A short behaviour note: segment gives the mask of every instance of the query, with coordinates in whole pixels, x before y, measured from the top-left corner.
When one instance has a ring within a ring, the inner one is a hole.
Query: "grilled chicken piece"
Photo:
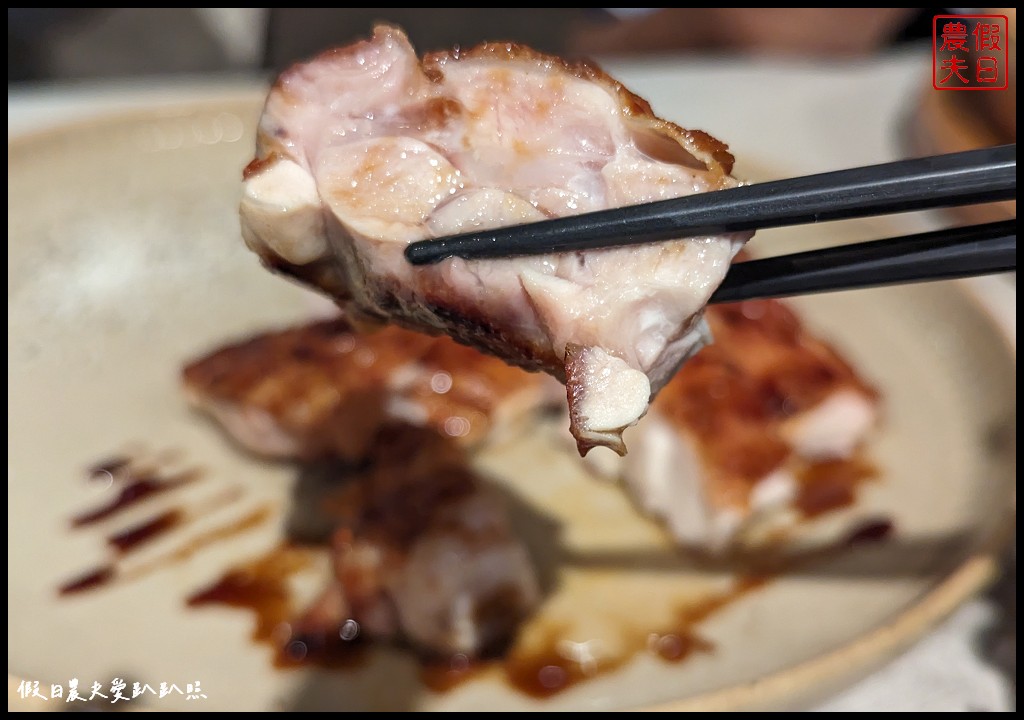
[[[500,652],[511,639],[519,623],[535,609],[540,599],[538,581],[526,548],[513,533],[502,498],[471,471],[461,448],[453,439],[423,427],[388,425],[376,436],[368,467],[349,478],[323,504],[336,523],[332,541],[334,579],[304,616],[293,625],[294,636],[312,638],[311,648],[321,645],[316,638],[335,638],[354,621],[361,634],[369,638],[406,642],[425,655],[445,657],[461,653],[471,658]]]
[[[643,424],[629,431],[631,453],[625,458],[604,457],[593,468],[603,475],[622,478],[642,509],[661,519],[680,542],[719,549],[765,527],[785,524],[800,513],[812,515],[836,508],[852,500],[856,484],[867,478],[871,469],[854,455],[878,419],[878,395],[832,347],[811,334],[785,304],[771,300],[710,307],[706,316],[716,341],[696,355],[659,394]]]
[[[269,94],[259,126],[256,159],[246,168],[240,213],[244,240],[267,266],[329,294],[352,316],[397,324],[429,334],[444,334],[528,370],[541,370],[566,383],[572,431],[581,454],[597,444],[625,453],[620,432],[643,416],[651,398],[707,340],[700,312],[749,234],[694,238],[643,246],[515,259],[469,261],[453,258],[430,267],[414,267],[404,259],[404,248],[412,241],[732,187],[732,158],[724,145],[702,132],[685,130],[654,115],[648,104],[589,63],[571,63],[512,44],[493,44],[418,57],[399,29],[380,25],[369,40],[328,52],[283,72]]]
[[[186,365],[182,379],[189,401],[215,418],[237,442],[251,451],[267,457],[308,459],[326,456],[356,461],[368,452],[369,443],[382,424],[397,420],[432,427],[469,448],[510,437],[537,406],[558,404],[558,384],[544,376],[527,373],[444,337],[432,337],[391,326],[369,333],[358,333],[347,320],[338,318],[262,334],[219,349]]]

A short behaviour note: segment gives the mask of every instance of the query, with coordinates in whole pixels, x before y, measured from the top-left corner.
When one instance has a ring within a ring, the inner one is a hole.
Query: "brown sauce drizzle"
[[[641,652],[646,652],[667,662],[680,663],[697,653],[710,653],[715,649],[713,644],[695,632],[693,627],[681,626],[671,631],[640,633],[631,639],[631,647],[620,655],[589,666],[573,659],[567,658],[559,651],[560,641],[556,635],[552,635],[552,642],[536,651],[523,655],[513,656],[501,663],[501,669],[508,683],[520,692],[539,699],[550,697],[576,684],[616,670],[624,665]]]
[[[274,665],[280,668],[301,667],[313,664],[324,667],[349,667],[363,662],[367,656],[368,646],[357,631],[347,632],[345,627],[336,632],[327,632],[320,628],[307,630],[301,621],[296,621],[296,609],[289,585],[290,579],[297,573],[309,567],[311,563],[310,550],[285,544],[245,564],[229,569],[211,585],[194,593],[187,598],[186,605],[192,608],[219,605],[252,611],[255,620],[252,635],[254,641],[271,644],[275,652]]]
[[[822,560],[852,546],[886,540],[895,528],[888,518],[871,518],[858,525],[834,545],[812,555],[790,560],[754,574],[742,574],[730,590],[679,608],[675,619],[669,626],[638,630],[618,655],[589,663],[565,655],[565,629],[552,625],[548,637],[531,649],[513,649],[502,657],[474,661],[461,654],[448,659],[422,658],[419,676],[424,686],[435,692],[446,692],[487,672],[495,672],[519,692],[543,700],[577,684],[618,669],[637,655],[645,652],[667,663],[682,663],[696,655],[714,652],[715,647],[698,630],[700,624],[717,612],[761,588],[797,564]],[[275,666],[284,668],[310,666],[331,668],[360,666],[369,660],[370,640],[347,641],[320,627],[313,633],[304,632],[291,601],[287,579],[301,567],[288,559],[286,546],[244,565],[229,569],[219,580],[188,598],[188,607],[221,605],[249,610],[255,614],[253,639],[273,647]],[[840,509],[852,503],[861,484],[877,476],[875,468],[866,459],[815,463],[801,471],[798,507],[806,519]]]
[[[718,595],[711,596],[696,604],[689,604],[679,609],[675,622],[668,628],[652,629],[635,635],[620,655],[588,665],[567,657],[562,649],[561,628],[552,628],[546,641],[538,649],[518,654],[514,651],[501,665],[506,680],[519,691],[536,698],[547,698],[578,683],[615,670],[642,652],[647,652],[667,662],[680,663],[699,653],[711,653],[714,649],[714,645],[698,634],[696,626],[718,611],[766,584],[771,578],[760,576],[741,577],[732,589]]]
[[[249,512],[237,519],[211,529],[197,535],[181,545],[130,573],[130,578],[135,578],[161,568],[187,560],[203,549],[216,543],[247,531],[261,525],[270,519],[273,514],[273,508],[269,505],[263,505]]]
[[[116,561],[88,572],[60,586],[57,592],[63,596],[98,589],[115,581],[130,581],[140,579],[155,571],[187,560],[202,549],[263,524],[272,517],[272,509],[268,504],[255,509],[238,519],[199,534],[181,545],[157,557],[145,564],[124,572],[119,570]],[[139,543],[151,539],[164,530],[158,526],[172,522],[168,519],[164,520],[159,516],[153,520],[145,522],[125,532],[138,531],[138,535],[144,537]],[[135,538],[126,537],[121,542],[129,548],[134,548]],[[116,536],[112,536],[107,542],[114,544]]]
[[[186,606],[195,607],[217,604],[253,611],[256,620],[252,636],[255,641],[273,640],[275,629],[289,621],[293,617],[294,610],[288,583],[291,576],[308,565],[308,558],[287,547],[274,550],[265,556],[245,565],[230,569],[211,585],[188,596]]]
[[[109,536],[106,541],[118,552],[122,554],[130,552],[138,547],[151,541],[182,524],[185,517],[184,513],[178,509],[174,509],[161,513],[150,519]]]
[[[87,469],[87,475],[90,480],[104,480],[111,479],[120,475],[122,471],[128,468],[132,461],[130,457],[126,456],[112,456],[103,460],[96,462]]]
[[[480,675],[489,667],[489,663],[472,661],[463,655],[457,655],[445,662],[436,660],[424,662],[419,673],[420,681],[430,690],[440,693],[447,692]]]
[[[184,561],[206,547],[261,525],[273,516],[273,507],[268,504],[261,505],[240,517],[204,531],[141,565],[125,568],[120,560],[135,550],[168,534],[196,517],[229,505],[242,497],[240,488],[233,487],[203,502],[199,508],[173,507],[155,511],[152,516],[126,528],[117,530],[105,537],[105,543],[115,553],[110,562],[96,567],[60,585],[56,591],[61,597],[98,589],[116,582],[136,580],[164,567]],[[176,462],[180,455],[174,451],[165,451],[145,466],[135,458],[125,454],[112,455],[87,467],[84,474],[91,481],[108,481],[113,488],[115,482],[120,484],[116,496],[104,505],[72,517],[70,524],[73,529],[82,529],[114,516],[144,500],[170,491],[199,480],[204,473],[196,467],[171,474],[163,473],[151,466]]]
[[[200,471],[192,469],[165,478],[154,475],[144,475],[139,477],[129,478],[129,482],[121,488],[116,497],[106,504],[96,509],[75,516],[70,523],[76,528],[90,525],[115,515],[125,509],[156,495],[161,494],[196,481],[201,475]],[[122,466],[121,472],[127,466]],[[99,474],[104,477],[104,471]]]
[[[110,565],[97,568],[67,582],[58,589],[59,595],[64,596],[98,588],[111,582],[114,578],[115,574],[115,570],[113,566]]]
[[[533,697],[546,698],[576,684],[617,669],[641,652],[648,652],[666,662],[680,663],[695,654],[713,652],[713,645],[697,633],[695,626],[719,610],[766,584],[770,578],[753,576],[740,579],[731,590],[698,603],[681,608],[671,628],[637,632],[626,652],[599,665],[588,666],[565,656],[560,650],[563,640],[561,627],[552,627],[549,636],[538,649],[517,653],[513,650],[507,657],[474,661],[461,654],[446,660],[422,659],[420,678],[425,686],[434,692],[446,692],[490,670],[497,670],[513,688]],[[309,565],[309,557],[301,548],[285,545],[247,563],[231,568],[212,584],[192,594],[185,603],[192,608],[219,605],[247,610],[254,614],[253,640],[270,645],[274,651],[274,665],[281,668],[312,666],[325,668],[358,667],[368,661],[371,642],[319,629],[314,633],[304,632],[301,620],[296,621],[296,612],[289,587],[289,578]]]
[[[856,499],[858,489],[861,485],[878,477],[878,470],[864,458],[855,457],[850,459],[819,462],[809,465],[798,474],[798,492],[794,504],[804,517],[811,518],[851,506]]]
[[[843,544],[848,547],[881,542],[888,539],[895,532],[895,525],[892,519],[883,517],[866,520],[852,530],[847,536]]]
[[[461,654],[449,659],[423,658],[419,676],[426,688],[443,693],[488,671],[496,671],[510,686],[531,697],[544,699],[596,676],[612,672],[643,652],[670,663],[682,663],[695,655],[714,652],[714,646],[696,628],[711,615],[770,582],[772,575],[741,576],[730,590],[680,608],[674,621],[667,627],[638,630],[618,655],[587,662],[566,655],[564,629],[553,625],[547,637],[534,648],[509,651],[504,657],[473,661]],[[251,611],[254,616],[252,639],[274,648],[274,666],[281,668],[308,667],[347,668],[367,663],[372,642],[311,624],[311,631],[298,615],[290,585],[291,577],[310,566],[310,548],[285,544],[247,563],[227,569],[215,582],[187,597],[186,604],[190,609],[218,605]],[[878,475],[874,467],[863,458],[810,464],[798,473],[799,489],[796,505],[804,518],[812,518],[852,505],[860,485]],[[264,523],[273,515],[271,506],[262,506],[231,522],[209,530],[128,573],[120,572],[116,561],[72,579],[58,589],[62,597],[93,590],[117,581],[136,579],[158,569],[186,560],[203,548]],[[145,499],[195,481],[201,474],[193,469],[166,478],[150,472],[133,477],[130,458],[113,457],[89,467],[90,479],[112,478],[125,483],[111,503],[73,518],[73,527],[89,526]],[[183,524],[187,513],[173,508],[106,538],[120,557]],[[888,518],[872,518],[851,530],[833,550],[886,540],[895,528]]]

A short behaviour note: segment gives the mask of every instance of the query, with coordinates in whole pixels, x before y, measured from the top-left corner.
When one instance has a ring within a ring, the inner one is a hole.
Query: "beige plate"
[[[878,515],[893,518],[898,532],[892,542],[853,550],[786,576],[725,608],[699,627],[716,650],[676,665],[643,656],[543,702],[521,695],[490,673],[441,695],[422,690],[410,659],[387,652],[359,671],[275,671],[265,647],[251,643],[249,614],[224,608],[186,610],[184,597],[217,577],[228,564],[262,552],[275,544],[293,470],[248,460],[185,406],[176,379],[181,362],[228,338],[305,317],[311,304],[305,292],[263,271],[240,243],[236,212],[240,173],[252,150],[257,98],[105,119],[16,140],[9,147],[9,669],[15,676],[66,685],[73,676],[84,685],[120,678],[152,684],[201,682],[206,700],[150,699],[149,708],[167,709],[552,708],[560,709],[662,707],[694,709],[796,706],[826,694],[892,656],[983,585],[994,568],[992,552],[1014,520],[1015,353],[988,313],[964,284],[939,284],[823,296],[798,302],[809,321],[837,343],[884,392],[887,421],[870,448],[884,474],[855,507],[812,528],[811,542]],[[491,454],[486,463],[520,499],[534,541],[550,548],[563,584],[540,618],[564,618],[598,655],[672,612],[717,580],[669,554],[657,527],[636,515],[616,488],[583,477],[576,462],[541,436]],[[179,453],[176,462],[203,467],[205,481],[181,492],[202,503],[230,487],[243,487],[243,496],[125,559],[126,581],[72,598],[57,598],[59,583],[105,560],[104,534],[179,502],[181,495],[164,498],[101,527],[70,531],[68,517],[110,497],[104,483],[83,481],[86,465],[131,446]],[[273,520],[154,570],[146,563],[269,501],[275,507]],[[879,235],[885,226],[837,225],[830,241]],[[770,246],[782,250],[809,237],[808,233],[777,233]]]

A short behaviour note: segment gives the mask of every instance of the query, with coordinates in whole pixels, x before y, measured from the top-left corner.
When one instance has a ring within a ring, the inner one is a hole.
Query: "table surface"
[[[737,157],[752,157],[775,172],[796,175],[888,161],[904,156],[903,139],[908,116],[921,92],[929,91],[930,51],[927,45],[867,60],[841,63],[701,57],[670,57],[604,63],[606,69],[640,95],[650,98],[672,97],[674,105],[686,103],[685,125],[697,128],[713,128],[715,135],[726,140]],[[1012,711],[1015,707],[1015,553],[1004,578],[991,592],[967,604],[895,661],[814,709],[820,711]],[[265,78],[248,75],[111,81],[69,84],[16,86],[8,91],[8,137],[124,109],[243,95],[265,87]],[[995,278],[971,280],[988,299],[998,321],[1015,340],[1015,283]],[[933,217],[923,214],[905,217],[909,231],[936,225]],[[758,109],[756,113],[736,112],[737,105]],[[25,701],[18,699],[12,709],[26,709]]]

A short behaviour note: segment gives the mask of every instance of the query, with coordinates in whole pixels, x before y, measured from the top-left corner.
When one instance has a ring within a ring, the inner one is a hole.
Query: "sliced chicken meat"
[[[318,638],[336,638],[348,627],[356,627],[366,638],[407,643],[427,656],[450,657],[459,654],[472,658],[499,653],[513,637],[519,623],[533,612],[540,600],[538,581],[526,548],[513,532],[502,496],[473,473],[456,441],[431,429],[414,426],[391,425],[383,427],[374,440],[366,469],[352,474],[322,504],[333,520],[333,579],[318,599],[292,627],[293,636],[309,639],[311,648],[322,644]]]
[[[644,510],[663,521],[676,538],[687,544],[714,549],[752,538],[762,529],[783,526],[800,517],[837,509],[852,502],[858,484],[871,474],[870,466],[855,455],[870,431],[875,427],[879,412],[879,394],[828,344],[817,338],[783,302],[752,301],[709,308],[706,318],[717,341],[697,354],[658,395],[645,422],[629,431],[631,451],[627,457],[588,458],[598,473],[622,479]]]
[[[405,35],[395,27],[379,26],[371,39],[325,53],[282,74],[269,93],[259,126],[256,158],[245,171],[241,218],[244,240],[268,266],[332,296],[353,317],[399,325],[428,334],[445,334],[527,370],[544,371],[566,383],[572,432],[582,454],[597,444],[625,453],[620,433],[643,416],[652,397],[709,338],[700,315],[748,234],[693,238],[642,246],[514,259],[467,261],[456,257],[426,268],[409,265],[402,253],[411,241],[732,187],[732,157],[721,143],[702,132],[685,130],[654,115],[649,105],[590,63],[571,63],[512,44],[491,44],[418,58]]]
[[[817,513],[848,502],[867,469],[855,456],[880,414],[878,396],[836,350],[809,331],[786,305],[775,300],[710,307],[706,317],[717,341],[697,354],[658,395],[646,420],[626,433],[633,449],[624,459],[603,448],[585,458],[595,473],[621,479],[649,514],[660,517],[682,543],[721,548],[754,530],[800,513]],[[543,412],[560,404],[557,383],[547,375],[527,373],[442,336],[432,337],[391,326],[363,334],[342,318],[265,333],[218,349],[186,366],[183,382],[191,403],[213,416],[238,443],[263,456],[306,460],[324,458],[365,465],[380,427],[397,421],[433,429],[469,451],[511,439],[541,419]],[[307,506],[302,512],[304,525],[330,526],[332,520]]]
[[[433,337],[389,325],[371,333],[359,333],[347,320],[338,318],[263,333],[217,349],[189,363],[183,371],[183,384],[190,403],[211,415],[244,448],[267,457],[309,459],[333,456],[356,462],[370,451],[370,443],[382,424],[398,421],[435,428],[468,448],[512,437],[537,407],[559,403],[557,382],[545,376],[527,373],[442,336]]]

